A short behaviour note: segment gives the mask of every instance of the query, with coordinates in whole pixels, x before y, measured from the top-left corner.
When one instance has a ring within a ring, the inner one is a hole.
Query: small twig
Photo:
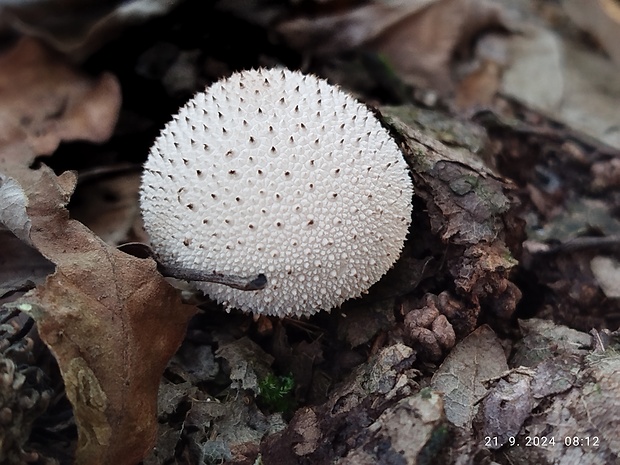
[[[237,289],[247,291],[264,289],[267,284],[267,279],[264,274],[260,274],[246,277],[217,273],[207,273],[200,270],[195,270],[166,266],[158,262],[158,269],[162,275],[175,278],[189,281],[206,282],[221,284]]]
[[[8,338],[9,344],[13,344],[18,341],[25,338],[32,329],[34,327],[35,321],[33,318],[29,317],[28,318],[17,332],[9,337]]]
[[[552,245],[546,250],[536,252],[541,255],[547,255],[564,253],[592,249],[611,249],[620,247],[620,236],[612,235],[613,236],[597,237],[578,237],[557,245]]]
[[[245,277],[214,272],[210,273],[200,270],[189,269],[165,265],[159,262],[152,250],[148,245],[143,243],[134,242],[132,243],[126,243],[118,246],[119,250],[139,258],[151,258],[157,262],[158,270],[163,276],[189,281],[206,282],[221,284],[237,289],[247,291],[260,290],[265,288],[268,282],[267,278],[263,273]]]

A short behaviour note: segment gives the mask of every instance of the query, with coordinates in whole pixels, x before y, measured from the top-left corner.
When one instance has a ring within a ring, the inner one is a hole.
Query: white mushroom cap
[[[195,95],[164,128],[151,150],[146,164],[141,187],[141,204],[145,226],[159,260],[166,265],[241,276],[264,274],[269,282],[264,290],[242,291],[221,284],[197,283],[197,287],[228,308],[269,315],[308,315],[330,309],[364,293],[390,269],[401,252],[411,220],[412,183],[403,157],[395,142],[371,112],[351,96],[317,77],[279,69],[261,69],[236,73]]]

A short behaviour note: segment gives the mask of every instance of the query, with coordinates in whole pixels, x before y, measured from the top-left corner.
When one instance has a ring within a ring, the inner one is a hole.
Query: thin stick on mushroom
[[[244,291],[250,291],[263,289],[267,284],[267,279],[265,275],[261,274],[249,276],[245,277],[214,272],[207,272],[203,270],[189,269],[172,265],[165,265],[159,262],[152,249],[146,244],[139,242],[130,242],[119,245],[118,249],[139,258],[152,258],[157,264],[158,271],[164,276],[186,281],[203,282],[208,282],[221,284]]]
[[[183,280],[197,282],[205,282],[221,284],[225,285],[229,287],[243,291],[248,291],[261,290],[267,285],[268,281],[264,274],[259,274],[245,277],[220,273],[214,272],[209,273],[199,270],[194,270],[177,267],[158,264],[158,269],[163,276],[171,277]]]

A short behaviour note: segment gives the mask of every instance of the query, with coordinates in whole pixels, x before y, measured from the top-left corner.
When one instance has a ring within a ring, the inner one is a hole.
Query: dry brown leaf
[[[27,198],[18,182],[14,179],[3,174],[2,169],[2,158],[0,155],[0,197],[3,207],[0,211],[0,223],[3,225],[20,239],[28,244],[30,243],[29,238],[29,234],[31,223],[26,213]],[[28,147],[22,146],[24,151],[29,152]]]
[[[499,340],[490,327],[483,325],[458,344],[445,360],[434,375],[431,384],[434,389],[444,393],[444,399],[446,415],[449,421],[458,426],[470,426],[473,418],[478,408],[477,404],[488,391],[483,382],[489,379],[497,377],[507,371],[508,367],[503,349]]]
[[[200,452],[207,459],[202,463],[230,463],[235,456],[243,451],[245,445],[256,451],[261,438],[282,430],[286,425],[280,413],[264,414],[254,402],[248,402],[248,398],[239,392],[222,403],[215,401],[192,401],[191,406],[185,417],[184,427],[193,433],[189,434],[188,448]]]
[[[0,15],[3,19],[1,26],[16,30],[26,36],[38,37],[64,53],[69,54],[75,59],[83,59],[106,43],[114,39],[130,26],[139,24],[151,18],[165,14],[181,2],[177,0],[136,0],[128,2],[89,0],[72,1],[60,0],[50,0],[52,1],[0,2]]]
[[[379,0],[359,7],[313,17],[304,16],[284,21],[277,26],[277,32],[282,36],[289,46],[306,53],[322,55],[332,54],[358,47],[379,36],[407,16],[419,11],[439,0],[384,1]]]
[[[216,353],[216,357],[224,360],[230,372],[231,387],[240,391],[252,391],[256,393],[260,392],[260,381],[266,378],[270,372],[270,367],[275,359],[272,356],[262,350],[257,344],[247,337],[243,337],[237,340],[220,344],[220,346]]]
[[[464,110],[478,106],[489,106],[499,88],[501,75],[501,67],[497,62],[490,60],[483,60],[478,68],[460,81],[456,90],[455,104],[459,109]]]
[[[615,0],[595,0],[588,2],[584,2],[581,0],[563,0],[563,5],[569,17],[581,28],[594,36],[616,64],[620,67],[620,4]]]
[[[467,112],[475,111],[477,108],[490,106],[499,89],[503,72],[509,60],[506,35],[499,32],[487,32],[477,40],[471,54],[471,58],[459,65],[456,72],[459,77],[457,86],[455,90],[455,104],[457,109]],[[507,21],[506,26],[513,27],[513,21]]]
[[[501,92],[558,121],[614,147],[620,147],[620,132],[617,127],[620,116],[620,82],[618,78],[618,68],[607,59],[599,54],[594,54],[582,44],[570,38],[562,37],[555,32],[531,23],[524,23],[518,26],[520,33],[507,38],[509,53],[511,58],[503,73],[501,85]]]
[[[403,79],[413,85],[435,89],[445,93],[452,91],[454,86],[451,65],[456,52],[466,49],[472,39],[486,29],[503,26],[501,7],[497,4],[483,0],[441,0],[418,12],[407,17],[387,30],[369,45],[378,53],[385,57]]]
[[[26,242],[30,243],[57,266],[57,272],[33,293],[20,301],[20,309],[29,311],[37,320],[41,336],[53,351],[60,365],[68,395],[73,405],[79,432],[77,464],[133,464],[140,460],[151,446],[157,428],[156,415],[157,390],[161,373],[183,338],[186,323],[194,309],[181,304],[178,295],[157,272],[153,261],[133,258],[107,246],[79,222],[70,220],[65,207],[76,183],[75,175],[69,172],[57,178],[46,166],[35,172],[22,165],[31,161],[35,155],[24,141],[0,148],[0,167],[2,171],[2,185],[12,187],[3,192],[13,199],[11,203],[4,202],[3,217],[12,218],[13,232]]]
[[[195,309],[181,303],[179,295],[157,272],[154,261],[134,258],[108,246],[80,223],[69,218],[65,206],[75,184],[75,176],[69,172],[57,177],[46,166],[36,171],[15,168],[15,172],[21,179],[28,201],[27,214],[31,221],[30,238],[35,247],[57,266],[57,271],[32,293],[20,300],[19,308],[35,317],[42,338],[50,346],[61,368],[68,396],[73,405],[79,432],[77,464],[136,464],[151,447],[157,430],[156,403],[160,377],[169,359],[175,352],[184,336],[186,323]]]
[[[37,155],[51,154],[62,140],[86,140],[101,143],[110,137],[116,123],[121,101],[120,85],[113,75],[105,73],[96,79],[83,75],[65,62],[60,56],[44,47],[34,39],[24,37],[12,48],[0,56],[0,143],[26,137]]]
[[[616,189],[620,188],[620,157],[619,157],[608,160],[604,160],[593,163],[591,167],[591,183],[593,191],[601,192],[607,189]]]
[[[312,17],[305,16],[281,22],[276,29],[288,45],[305,53],[324,55],[333,54],[360,47],[370,49],[386,59],[402,79],[413,85],[448,92],[454,89],[452,64],[455,54],[469,47],[471,40],[485,30],[503,26],[502,9],[498,4],[484,0],[420,0],[391,2],[377,0],[356,8],[352,8],[334,13]]]
[[[501,379],[490,389],[488,394],[483,400],[476,419],[478,433],[478,437],[494,437],[494,441],[488,444],[489,449],[499,449],[507,443],[518,434],[523,424],[529,416],[535,403],[532,393],[531,384],[532,374],[524,370],[518,370],[508,373],[505,378]]]
[[[159,382],[165,366],[184,338],[186,324],[196,308],[182,304],[179,295],[158,273],[154,262],[129,256],[107,245],[82,224],[70,218],[65,207],[75,187],[76,175],[69,172],[56,176],[46,165],[35,171],[28,168],[36,156],[53,150],[61,140],[77,138],[103,142],[112,132],[120,103],[120,93],[115,77],[103,76],[97,83],[85,78],[32,41],[24,40],[0,59],[0,121],[5,129],[0,140],[0,202],[3,206],[0,221],[20,239],[33,247],[56,266],[56,271],[41,285],[13,305],[31,314],[37,322],[40,335],[53,352],[59,364],[78,427],[77,465],[135,464],[145,456],[155,439],[157,428],[156,410]]]
[[[129,169],[122,167],[118,170],[98,170],[103,171],[100,176],[95,173],[81,172],[78,185],[70,206],[71,216],[84,224],[108,244],[115,245],[135,239],[129,237],[141,222],[139,206],[139,191],[141,172],[133,167]]]
[[[613,348],[597,353],[593,351],[591,335],[558,325],[548,320],[531,319],[518,322],[524,337],[513,347],[512,367],[526,366],[528,370],[518,369],[514,371],[527,374],[519,377],[521,382],[528,384],[515,402],[519,402],[524,409],[529,402],[534,413],[528,416],[522,426],[518,425],[518,436],[514,430],[510,433],[522,447],[505,447],[504,454],[512,464],[523,465],[534,463],[583,463],[600,465],[617,464],[620,451],[620,440],[617,433],[619,425],[617,413],[620,406],[620,384],[618,376],[620,369],[620,357]],[[500,415],[486,419],[495,424],[494,429],[480,432],[494,436],[507,425],[504,417]],[[511,411],[510,398],[498,405],[505,413]],[[541,438],[527,447],[523,446],[529,438]],[[556,441],[555,447],[549,444],[551,437]],[[506,379],[514,378],[511,373]]]
[[[590,229],[595,229],[600,231],[607,236],[620,236],[620,221],[615,218],[613,212],[613,208],[603,200],[583,196],[575,199],[567,201],[561,210],[545,224],[544,228],[540,228],[532,237],[539,240],[554,240],[562,242],[566,242],[574,239],[584,234]]]
[[[563,97],[565,82],[563,74],[562,44],[559,36],[553,32],[544,28],[529,24],[525,24],[521,26],[521,33],[510,38],[508,45],[511,57],[510,63],[503,76],[502,83],[502,91],[517,98],[532,107],[547,109],[557,106]]]
[[[340,461],[338,465],[374,465],[378,463],[395,463],[418,464],[425,462],[418,457],[424,456],[424,450],[431,442],[435,448],[447,439],[442,396],[435,392],[416,393],[416,394],[402,399],[394,406],[388,409],[372,424],[367,428],[371,432],[365,442],[357,441],[356,448]],[[388,447],[395,452],[392,456],[386,451]],[[385,460],[385,456],[398,458]],[[377,448],[374,444],[386,445]]]
[[[383,348],[366,363],[361,365],[331,393],[328,400],[321,404],[298,409],[286,428],[279,433],[266,437],[261,444],[262,462],[266,464],[334,463],[334,450],[338,450],[338,455],[343,456],[348,452],[357,449],[369,451],[373,456],[373,463],[383,463],[376,455],[398,457],[390,442],[391,437],[400,444],[405,440],[383,423],[384,417],[374,425],[381,428],[372,429],[370,421],[375,419],[386,409],[401,399],[417,396],[413,394],[417,372],[410,369],[415,359],[414,349],[398,343]],[[433,420],[437,415],[423,415],[423,420],[419,422],[413,419],[414,414],[407,418],[407,431],[419,431],[419,438],[413,441],[409,450],[417,449],[422,442],[427,443],[426,427],[432,425],[432,431],[441,426],[441,422]],[[425,397],[429,409],[441,415],[441,404],[436,396]],[[379,436],[385,448],[370,447],[375,436]],[[410,412],[416,412],[419,406],[425,413],[430,411],[414,401]],[[354,461],[358,458],[356,453],[348,463],[365,463]],[[398,414],[397,407],[387,415]],[[407,410],[407,401],[403,409]]]

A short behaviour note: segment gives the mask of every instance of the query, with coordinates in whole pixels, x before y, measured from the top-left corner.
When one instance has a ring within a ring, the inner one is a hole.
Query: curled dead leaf
[[[563,0],[563,6],[570,18],[581,28],[593,35],[599,42],[615,63],[616,65],[620,66],[620,4],[614,0],[596,0],[589,2],[582,2],[578,0]]]
[[[454,89],[452,62],[456,54],[469,46],[473,37],[489,29],[505,27],[502,17],[502,8],[497,3],[480,0],[439,0],[422,10],[404,18],[399,23],[388,29],[371,44],[371,48],[386,58],[396,71],[405,81],[414,85],[438,90],[445,93]]]
[[[77,2],[53,1],[4,2],[0,3],[0,15],[4,17],[2,26],[14,29],[27,36],[38,37],[64,53],[69,54],[75,59],[83,59],[98,49],[104,44],[116,38],[123,30],[157,16],[163,15],[178,4],[180,0],[143,0],[127,2],[103,2],[96,0],[85,0]]]
[[[15,140],[25,137],[37,155],[51,154],[62,140],[84,140],[102,143],[110,137],[116,123],[121,101],[120,84],[112,74],[105,73],[95,80],[77,71],[60,56],[32,38],[23,38],[12,48],[0,55],[0,123],[3,128],[0,141]]]
[[[0,197],[3,207],[0,211],[0,223],[6,226],[8,230],[12,231],[18,238],[29,244],[29,235],[31,222],[26,213],[27,197],[19,184],[15,179],[0,172]]]
[[[348,8],[335,12],[330,11],[313,17],[301,16],[281,22],[277,27],[277,31],[289,46],[306,53],[322,55],[333,54],[358,47],[380,36],[408,16],[422,10],[430,4],[436,3],[438,0],[417,0],[402,2],[388,2],[379,0],[354,8]]]

